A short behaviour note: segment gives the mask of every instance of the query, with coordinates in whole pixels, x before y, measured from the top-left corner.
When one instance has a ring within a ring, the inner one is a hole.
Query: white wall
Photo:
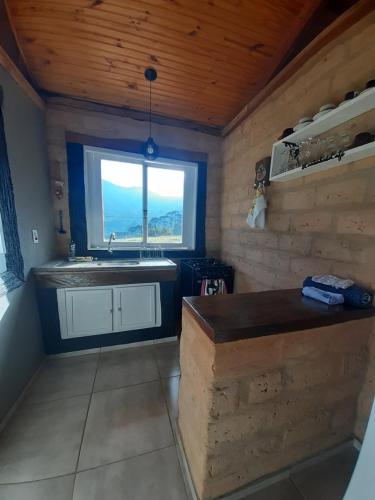
[[[3,110],[8,153],[14,191],[21,249],[24,260],[26,281],[25,285],[0,298],[0,419],[5,415],[17,398],[43,357],[43,349],[40,324],[36,301],[35,290],[30,270],[33,266],[43,263],[53,256],[54,236],[51,199],[49,186],[45,131],[45,112],[37,107],[23,92],[8,74],[0,67],[0,84],[3,88],[4,98]],[[32,227],[38,230],[40,243],[36,245],[32,243],[31,234]]]

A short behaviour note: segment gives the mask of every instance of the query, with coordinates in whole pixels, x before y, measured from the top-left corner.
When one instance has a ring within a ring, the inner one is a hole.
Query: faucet
[[[111,255],[113,252],[113,251],[111,247],[111,245],[112,241],[116,240],[116,235],[113,231],[110,235],[109,241],[108,244],[107,250]]]

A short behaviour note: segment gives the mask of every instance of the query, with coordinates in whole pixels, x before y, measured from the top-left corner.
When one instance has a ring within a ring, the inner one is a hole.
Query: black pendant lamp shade
[[[159,149],[157,145],[152,137],[151,130],[151,109],[152,103],[151,96],[152,98],[151,87],[151,82],[155,81],[157,77],[157,73],[155,69],[151,68],[146,68],[144,74],[145,78],[150,84],[150,90],[149,113],[149,137],[142,147],[142,152],[146,159],[151,160],[155,160],[158,156],[158,149]]]

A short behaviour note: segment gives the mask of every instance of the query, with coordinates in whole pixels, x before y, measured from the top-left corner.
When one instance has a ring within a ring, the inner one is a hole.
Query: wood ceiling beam
[[[0,64],[10,75],[22,89],[31,99],[39,108],[44,109],[44,101],[35,90],[33,87],[26,79],[19,69],[1,46],[0,47]]]
[[[85,0],[67,0],[63,2],[52,2],[48,0],[12,0],[10,7],[19,38],[39,86],[45,90],[115,105],[123,103],[136,109],[144,109],[146,103],[142,70],[150,64],[159,71],[160,83],[155,90],[155,110],[161,114],[222,126],[265,84],[321,0],[248,0],[239,2],[187,0],[104,0],[100,2]]]
[[[147,122],[149,118],[148,113],[124,107],[112,106],[73,97],[60,95],[47,92],[41,92],[48,106],[56,108],[62,107],[63,108],[68,107],[82,111],[106,114]],[[153,113],[152,116],[152,122],[160,125],[187,129],[215,136],[221,136],[222,127],[205,125],[189,120],[182,120],[168,117]]]
[[[5,0],[0,0],[0,64],[39,108],[44,109],[44,103],[32,85],[30,76],[14,32],[10,17],[8,15],[7,6]]]
[[[256,95],[223,129],[222,133],[223,137],[227,136],[230,132],[236,128],[249,116],[279,87],[283,84],[291,77],[310,59],[322,49],[363,18],[368,15],[372,15],[375,20],[374,0],[360,0],[334,21],[324,30],[298,54],[269,82],[267,86]]]

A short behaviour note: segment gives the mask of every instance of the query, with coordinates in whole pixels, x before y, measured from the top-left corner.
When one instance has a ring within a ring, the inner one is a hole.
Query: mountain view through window
[[[143,221],[144,185],[143,168],[142,164],[107,160],[101,160],[101,173],[104,240],[108,240],[111,233],[116,233],[116,241],[131,243],[143,242]],[[146,199],[147,213],[147,243],[156,244],[182,244],[182,237],[183,202],[184,184],[184,171],[167,168],[152,166],[147,166],[147,195]]]

